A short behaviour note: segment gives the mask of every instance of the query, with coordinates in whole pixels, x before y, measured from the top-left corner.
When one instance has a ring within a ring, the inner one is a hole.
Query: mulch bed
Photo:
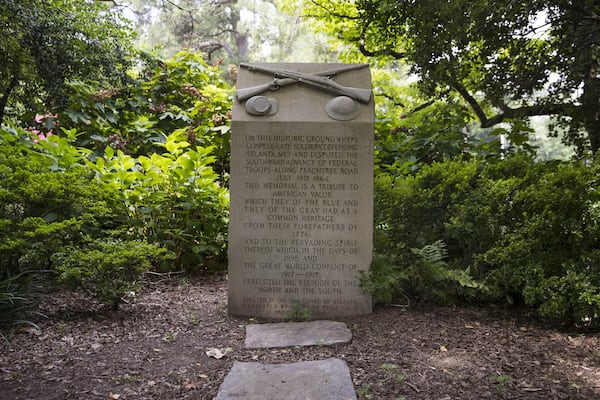
[[[345,360],[349,367],[359,399],[421,399],[425,400],[486,399],[600,399],[600,336],[562,331],[537,322],[526,314],[494,308],[440,308],[406,309],[399,307],[377,308],[372,315],[342,319],[354,333],[352,343],[342,346],[247,350],[243,348],[245,326],[254,320],[227,316],[227,283],[222,277],[190,282],[187,278],[174,278],[164,281],[147,282],[143,291],[116,312],[103,311],[93,301],[64,290],[47,298],[43,307],[48,318],[40,322],[40,329],[26,328],[10,337],[10,343],[0,346],[0,399],[123,399],[212,399],[235,360],[275,363],[315,360],[336,357]],[[205,354],[217,348],[225,356],[218,359]]]

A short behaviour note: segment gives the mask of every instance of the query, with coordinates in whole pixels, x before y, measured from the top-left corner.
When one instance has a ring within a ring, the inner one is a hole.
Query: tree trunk
[[[249,53],[249,38],[247,34],[243,34],[239,32],[235,32],[235,38],[236,44],[238,51],[238,58],[240,62],[248,61]]]
[[[4,121],[5,109],[8,103],[8,101],[12,93],[17,86],[19,81],[18,74],[14,73],[11,80],[9,84],[0,98],[0,124]]]
[[[596,66],[592,66],[590,69],[589,75],[585,81],[583,94],[581,98],[583,114],[583,123],[588,135],[589,140],[592,153],[596,155],[600,147],[600,79],[597,75],[597,70]]]
[[[238,7],[238,1],[236,0],[234,5],[232,7],[232,11],[230,19],[230,23],[232,27],[232,33],[235,43],[237,50],[237,61],[240,62],[247,61],[249,54],[249,33],[242,33],[239,28],[239,24],[241,20],[241,16]]]

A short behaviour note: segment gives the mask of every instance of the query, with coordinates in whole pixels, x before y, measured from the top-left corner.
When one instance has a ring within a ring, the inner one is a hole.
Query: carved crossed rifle
[[[299,83],[314,88],[326,91],[332,93],[349,97],[362,103],[369,103],[371,99],[371,90],[340,85],[331,78],[341,73],[362,69],[368,67],[368,64],[360,64],[347,66],[312,74],[271,68],[242,63],[239,66],[254,72],[258,72],[273,75],[273,80],[265,84],[247,88],[237,89],[236,94],[238,101],[242,102],[270,90],[277,90],[281,87],[294,83]]]

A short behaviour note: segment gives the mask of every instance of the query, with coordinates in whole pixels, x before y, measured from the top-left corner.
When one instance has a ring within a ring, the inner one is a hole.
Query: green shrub
[[[151,157],[141,156],[135,158],[120,151],[114,152],[108,147],[104,158],[98,158],[94,166],[100,179],[116,191],[127,210],[129,219],[128,223],[138,237],[152,243],[157,243],[171,250],[177,257],[170,267],[184,269],[190,272],[198,272],[205,268],[207,257],[223,254],[226,247],[228,214],[228,191],[218,183],[218,176],[211,167],[214,157],[210,155],[212,148],[192,147],[186,139],[185,131],[178,130],[167,137],[163,154],[154,153]]]
[[[34,302],[37,298],[39,288],[44,286],[44,280],[52,277],[49,271],[26,271],[13,276],[1,275],[0,284],[0,332],[9,330],[20,325],[27,325],[36,326],[33,321],[42,315],[35,310]]]
[[[145,54],[136,74],[122,86],[102,90],[74,80],[67,84],[66,108],[36,115],[27,130],[5,123],[0,130],[0,285],[7,284],[0,305],[16,311],[35,295],[28,292],[28,280],[39,275],[42,270],[59,271],[62,281],[75,281],[107,303],[116,304],[141,270],[152,267],[163,270],[184,269],[195,272],[224,266],[211,261],[223,257],[227,235],[228,209],[227,174],[229,151],[229,122],[231,115],[231,87],[221,78],[219,69],[207,65],[198,54],[182,52],[166,62]],[[112,253],[105,243],[118,247],[120,255]],[[54,279],[45,279],[45,285],[53,284]],[[132,248],[128,251],[122,243],[130,243]],[[109,250],[103,262],[100,253]]]
[[[56,146],[52,145],[53,156],[31,141],[32,133],[21,129],[8,127],[0,130],[0,285],[0,302],[2,325],[6,326],[23,321],[35,311],[37,297],[55,282],[56,273],[53,255],[85,245],[89,238],[106,238],[125,234],[128,229],[122,225],[128,219],[124,207],[118,203],[116,193],[94,177],[93,171],[81,166],[69,165],[58,153],[65,142],[55,140]]]
[[[140,239],[167,247],[177,256],[169,269],[184,269],[189,272],[204,272],[208,269],[222,268],[226,263],[213,261],[224,259],[227,236],[228,208],[229,122],[231,115],[231,91],[229,85],[221,78],[219,69],[206,64],[198,54],[182,51],[169,60],[164,61],[145,53],[134,83],[126,88],[109,88],[100,92],[86,85],[75,82],[70,85],[70,104],[62,118],[74,138],[73,142],[93,150],[88,166],[95,170],[97,177],[115,193],[122,207],[126,209],[130,231]]]
[[[17,130],[21,137],[16,137],[7,131],[0,131],[0,213],[0,267],[5,274],[17,274],[25,270],[46,269],[51,268],[50,255],[67,245],[76,245],[82,241],[85,236],[99,237],[109,235],[111,230],[121,228],[121,224],[126,220],[125,209],[116,201],[117,197],[112,189],[94,178],[93,171],[82,167],[65,170],[51,168],[55,165],[53,159],[35,151],[21,141],[27,140],[27,134]]]
[[[360,280],[360,284],[363,289],[372,296],[373,302],[383,304],[390,304],[397,301],[401,297],[405,297],[403,287],[408,280],[408,276],[401,266],[396,265],[396,262],[393,257],[379,254],[374,254],[370,269],[367,273],[361,272]]]
[[[489,203],[502,205],[491,209],[495,224],[501,228],[496,240],[474,255],[475,259],[490,272],[484,278],[493,290],[497,298],[507,298],[509,302],[520,301],[535,307],[540,307],[539,298],[525,295],[528,291],[546,285],[546,279],[561,279],[571,272],[584,274],[590,283],[595,284],[594,269],[589,268],[590,263],[584,261],[595,253],[599,247],[598,238],[598,219],[593,210],[598,201],[597,184],[595,180],[595,167],[586,166],[578,162],[564,163],[530,163],[527,173],[520,180],[519,186],[513,184],[510,193],[497,197],[498,191],[488,191]],[[565,319],[577,319],[570,310],[565,310]],[[508,180],[496,179],[496,187]],[[548,314],[541,309],[542,314]]]
[[[538,305],[539,314],[547,318],[557,320],[570,325],[600,327],[600,291],[599,272],[597,267],[594,276],[585,273],[568,271],[564,276],[554,276],[543,280],[539,286],[528,286],[525,290],[525,298],[528,303]]]
[[[140,276],[144,272],[172,257],[166,249],[137,240],[98,239],[91,242],[87,246],[72,248],[66,248],[64,252],[53,254],[52,258],[56,269],[59,274],[59,280],[79,289],[95,295],[102,303],[116,310],[125,295],[137,288]]]
[[[376,179],[376,251],[388,255],[411,277],[410,269],[420,262],[411,261],[408,249],[422,249],[430,243],[441,241],[447,245],[446,265],[421,266],[415,276],[424,281],[412,280],[416,293],[431,285],[431,297],[443,300],[457,295],[466,299],[527,304],[539,310],[540,314],[568,321],[593,321],[600,312],[596,298],[599,286],[598,253],[600,249],[600,199],[598,189],[598,163],[536,161],[526,155],[516,154],[501,160],[486,161],[473,159],[467,161],[455,160],[425,166],[413,176],[393,176],[381,174]],[[441,278],[448,278],[458,285],[432,285]],[[573,296],[580,289],[582,296]]]
[[[161,151],[160,144],[164,143],[167,136],[177,130],[183,130],[189,143],[203,147],[214,146],[214,169],[224,178],[228,169],[229,149],[229,122],[231,117],[232,93],[230,85],[222,78],[220,68],[207,65],[200,54],[182,50],[169,60],[162,60],[153,54],[142,53],[133,82],[125,87],[112,87],[99,91],[94,87],[78,82],[70,82],[68,86],[69,105],[61,117],[62,126],[79,131],[76,144],[92,150],[100,157],[107,146],[135,157]]]
[[[406,269],[409,277],[408,285],[412,296],[422,301],[441,303],[447,303],[459,298],[465,298],[486,290],[485,285],[476,281],[469,273],[469,268],[462,270],[450,268],[446,261],[448,253],[445,244],[441,240],[418,249],[411,249],[412,253],[417,256],[414,262]]]
[[[361,286],[373,296],[373,300],[377,303],[389,304],[399,299],[405,302],[414,299],[420,302],[449,303],[461,298],[471,297],[488,289],[481,283],[476,281],[469,273],[469,269],[463,270],[450,269],[445,261],[447,254],[446,246],[441,240],[420,248],[412,248],[409,253],[401,256],[396,252],[396,257],[388,251],[387,255],[375,254],[369,273],[361,275]]]

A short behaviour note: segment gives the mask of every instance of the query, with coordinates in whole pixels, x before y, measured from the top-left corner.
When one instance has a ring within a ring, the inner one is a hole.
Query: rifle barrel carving
[[[341,73],[365,68],[369,64],[364,64],[352,65],[330,70],[319,72],[312,74],[271,68],[242,63],[240,66],[248,69],[249,71],[269,74],[273,76],[273,80],[265,84],[247,88],[243,88],[236,90],[236,97],[241,102],[270,90],[276,90],[283,86],[295,83],[299,83],[311,87],[334,93],[338,95],[344,95],[362,103],[369,103],[371,99],[371,90],[367,89],[344,86],[334,81],[331,77]]]

